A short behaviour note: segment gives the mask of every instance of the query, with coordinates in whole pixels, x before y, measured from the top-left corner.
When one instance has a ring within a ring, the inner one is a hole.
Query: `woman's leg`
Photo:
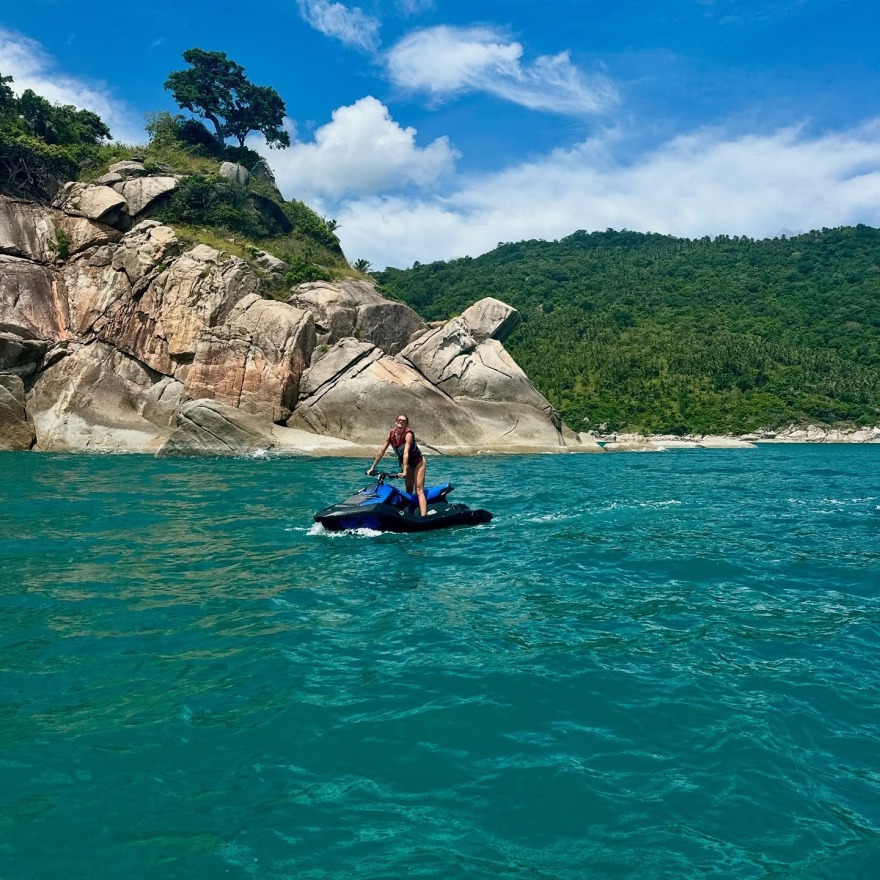
[[[415,469],[415,490],[418,497],[419,507],[421,516],[427,516],[427,504],[424,490],[426,471],[426,459],[423,457]]]

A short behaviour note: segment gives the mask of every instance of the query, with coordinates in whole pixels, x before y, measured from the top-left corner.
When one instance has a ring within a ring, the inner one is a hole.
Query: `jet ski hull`
[[[444,501],[428,505],[427,515],[422,518],[417,508],[405,508],[383,503],[354,507],[344,503],[330,506],[315,514],[314,520],[330,531],[365,529],[400,533],[428,531],[452,526],[475,525],[489,522],[493,515],[484,509],[473,509],[464,504]]]
[[[454,487],[448,482],[426,488],[424,492],[427,507],[425,517],[421,516],[416,495],[388,484],[385,480],[396,476],[383,472],[378,472],[375,483],[361,489],[353,495],[338,503],[325,508],[314,515],[314,520],[330,531],[366,529],[393,532],[423,532],[452,526],[473,525],[489,522],[493,515],[484,509],[473,509],[462,503],[450,503],[447,497]]]

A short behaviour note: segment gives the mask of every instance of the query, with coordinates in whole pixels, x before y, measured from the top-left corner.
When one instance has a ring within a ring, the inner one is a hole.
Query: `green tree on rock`
[[[46,99],[27,89],[22,94],[17,103],[17,111],[28,133],[51,145],[96,145],[111,137],[110,131],[97,114],[91,111],[78,109],[71,105],[52,104]]]
[[[285,104],[276,91],[269,87],[253,85],[245,76],[244,68],[230,59],[222,52],[210,52],[194,48],[183,52],[183,59],[190,65],[189,69],[173,72],[168,77],[165,84],[179,106],[211,122],[215,128],[217,140],[222,144],[227,137],[235,137],[243,148],[246,136],[252,131],[261,131],[270,147],[289,147],[290,137],[281,127],[285,112]]]
[[[11,114],[15,108],[15,96],[9,83],[13,82],[13,77],[0,75],[0,118]]]

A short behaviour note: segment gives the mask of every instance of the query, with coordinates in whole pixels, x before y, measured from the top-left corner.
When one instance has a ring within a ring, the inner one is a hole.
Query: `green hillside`
[[[768,240],[724,236],[694,240],[631,232],[577,233],[557,242],[537,241],[504,244],[484,256],[375,273],[385,292],[407,302],[428,320],[448,318],[484,296],[493,296],[518,308],[525,320],[505,347],[574,429],[600,428],[682,433],[738,432],[793,423],[880,425],[880,230],[860,225]]]

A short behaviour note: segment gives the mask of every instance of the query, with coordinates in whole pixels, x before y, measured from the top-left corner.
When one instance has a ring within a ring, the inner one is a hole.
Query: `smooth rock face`
[[[163,457],[198,455],[229,456],[249,455],[259,451],[269,451],[276,445],[269,427],[262,421],[216,401],[194,400],[180,406],[177,415],[177,427],[157,453]]]
[[[177,177],[165,176],[150,176],[129,179],[121,183],[114,184],[110,192],[114,190],[122,195],[127,208],[127,212],[131,217],[135,217],[143,212],[159,199],[176,189],[178,185]]]
[[[40,449],[44,451],[154,451],[166,434],[142,416],[141,411],[146,393],[156,382],[158,377],[139,363],[106,344],[96,343],[78,348],[58,363],[43,371],[28,396],[27,409],[33,420]]]
[[[372,283],[364,281],[313,282],[297,286],[287,302],[314,314],[318,344],[332,345],[345,337],[353,337],[372,343],[390,355],[400,351],[416,331],[422,330],[427,326],[413,310],[404,304],[390,301],[380,295]]]
[[[185,388],[187,397],[212,399],[263,417],[272,423],[288,419],[297,402],[301,377],[315,344],[314,322],[311,314],[283,303],[264,300],[252,294],[237,304],[225,324],[203,331],[196,346],[194,362],[187,373]]]
[[[220,177],[233,181],[243,186],[247,185],[250,178],[250,174],[246,168],[239,164],[228,162],[223,162],[220,166],[218,173]]]
[[[144,396],[140,414],[147,420],[160,428],[174,428],[177,408],[186,400],[183,383],[166,376],[150,388]]]
[[[126,199],[112,188],[106,186],[81,183],[67,183],[53,201],[53,206],[69,214],[114,225],[119,221],[120,215],[126,207]]]
[[[59,341],[71,338],[68,331],[69,311],[65,289],[58,277],[50,268],[26,260],[0,256],[0,329],[17,334],[27,339],[37,339]]]
[[[288,427],[329,435],[361,444],[381,445],[393,424],[395,416],[402,412],[407,414],[420,442],[428,446],[463,446],[467,448],[485,446],[486,438],[480,426],[449,397],[437,389],[410,365],[387,355],[374,347],[367,351],[355,340],[343,340],[326,355],[341,371],[330,379],[320,359],[303,376],[303,387],[318,387],[311,395],[303,399],[287,423]],[[312,380],[313,371],[320,371],[320,378]],[[352,357],[346,364],[345,351]]]
[[[494,298],[488,297],[479,301],[464,311],[460,317],[470,330],[475,340],[479,342],[492,339],[502,342],[512,333],[521,322],[522,318],[518,311],[512,307]]]
[[[52,216],[49,210],[33,203],[21,202],[0,195],[0,254],[41,262],[51,262],[57,254],[57,235]]]
[[[0,451],[21,451],[30,449],[35,441],[35,432],[25,407],[25,395],[23,382],[18,376],[0,373]]]

